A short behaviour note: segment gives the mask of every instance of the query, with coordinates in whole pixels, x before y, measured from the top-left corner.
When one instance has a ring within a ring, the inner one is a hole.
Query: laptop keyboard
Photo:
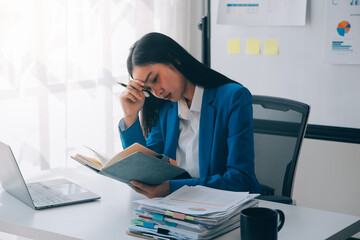
[[[39,183],[32,183],[27,185],[31,196],[34,202],[34,204],[39,206],[44,205],[48,205],[66,202],[67,201],[71,199],[67,197],[67,196],[54,190],[47,186],[43,184]]]

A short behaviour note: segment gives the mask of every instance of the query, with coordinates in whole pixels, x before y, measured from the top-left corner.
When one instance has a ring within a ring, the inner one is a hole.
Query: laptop
[[[0,141],[0,161],[1,165],[0,170],[0,181],[3,188],[9,193],[30,207],[37,210],[42,209],[91,201],[101,198],[98,195],[64,178],[55,179],[44,181],[30,183],[26,184],[16,160],[10,147]]]

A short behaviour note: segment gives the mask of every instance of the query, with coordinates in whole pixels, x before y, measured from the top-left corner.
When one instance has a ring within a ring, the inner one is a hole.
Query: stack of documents
[[[131,221],[131,225],[128,229],[128,234],[151,239],[165,239],[169,240],[178,239],[211,239],[234,229],[240,226],[240,211],[245,208],[256,206],[258,202],[255,198],[260,194],[250,194],[247,192],[236,192],[220,190],[197,185],[193,187],[185,186],[176,191],[164,198],[148,199],[134,201],[140,204],[138,208],[134,210],[136,218]]]

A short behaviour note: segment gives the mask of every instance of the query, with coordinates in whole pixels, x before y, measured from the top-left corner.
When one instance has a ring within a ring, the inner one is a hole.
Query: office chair
[[[287,99],[275,97],[254,95],[253,100],[254,143],[255,153],[255,173],[262,187],[263,193],[259,199],[288,204],[294,203],[291,197],[295,171],[300,150],[307,124],[310,108],[307,104]]]

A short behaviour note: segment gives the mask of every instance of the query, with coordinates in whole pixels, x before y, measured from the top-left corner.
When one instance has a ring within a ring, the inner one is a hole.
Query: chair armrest
[[[262,184],[261,185],[262,191],[262,195],[268,196],[269,195],[274,195],[275,189],[269,186]]]
[[[276,196],[262,195],[261,195],[256,199],[262,200],[275,202],[279,203],[288,204],[292,204],[293,202],[294,201],[290,198],[285,196],[274,195]]]

